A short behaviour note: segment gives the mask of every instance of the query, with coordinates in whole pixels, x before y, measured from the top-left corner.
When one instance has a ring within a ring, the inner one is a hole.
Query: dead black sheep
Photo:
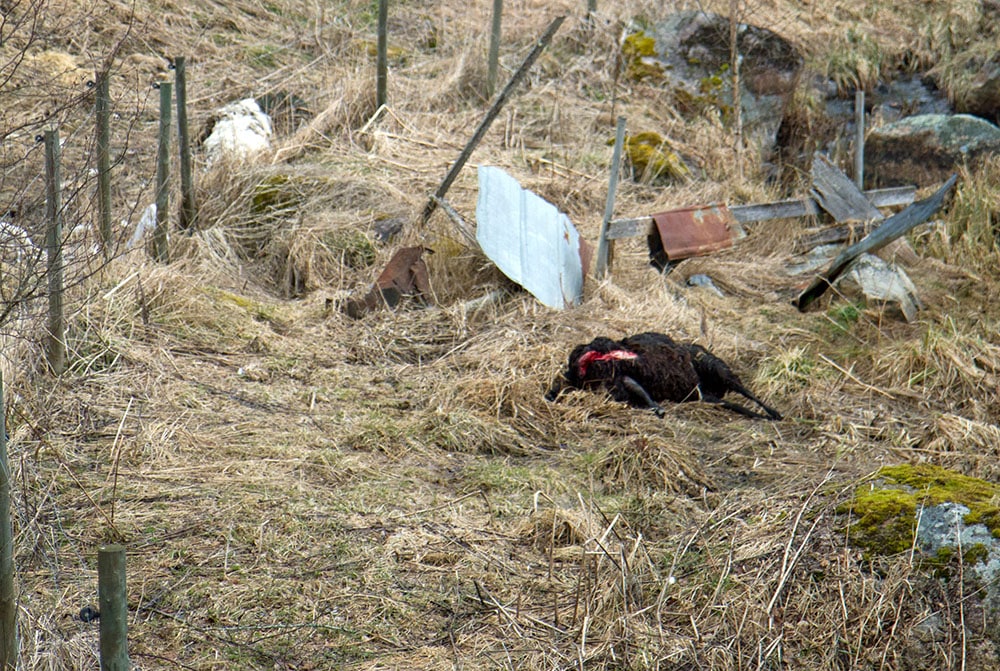
[[[646,332],[617,341],[604,337],[596,338],[588,344],[575,346],[570,355],[567,368],[546,394],[546,399],[554,401],[564,386],[582,389],[606,388],[614,400],[652,409],[660,416],[665,413],[659,403],[665,401],[682,402],[699,400],[719,405],[749,417],[776,420],[782,419],[781,414],[764,403],[749,391],[726,363],[699,345],[691,343],[679,343],[663,333]],[[735,392],[753,401],[764,410],[763,414],[722,399],[729,392]]]

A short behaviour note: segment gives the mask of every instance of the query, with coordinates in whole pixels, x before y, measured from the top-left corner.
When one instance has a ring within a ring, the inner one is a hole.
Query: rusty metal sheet
[[[654,214],[652,218],[662,246],[662,251],[668,261],[677,261],[695,256],[700,256],[733,246],[738,226],[732,214],[724,204],[690,207]],[[652,254],[655,241],[651,240],[650,245]]]

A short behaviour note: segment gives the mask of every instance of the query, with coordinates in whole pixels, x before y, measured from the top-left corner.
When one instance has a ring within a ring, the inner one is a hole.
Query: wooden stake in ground
[[[58,129],[45,130],[44,137],[46,162],[47,208],[47,218],[46,241],[49,315],[46,348],[47,362],[52,372],[56,375],[62,374],[66,366],[65,327],[63,308],[63,283],[62,226],[60,145]]]
[[[603,279],[613,260],[613,251],[612,244],[608,237],[608,228],[613,214],[626,124],[624,115],[617,118],[616,138],[613,153],[606,207],[600,233],[595,271],[595,278]]]
[[[178,144],[180,159],[181,204],[178,225],[180,229],[185,230],[189,229],[194,225],[196,216],[196,209],[193,179],[189,129],[186,104],[186,57],[180,55],[174,59],[175,69],[177,117],[178,129]]]
[[[446,175],[443,181],[425,206],[419,222],[420,226],[424,226],[435,210],[439,200],[443,198],[461,170],[510,96],[513,90],[525,75],[551,40],[565,19],[565,14],[553,20],[498,96],[491,106],[475,131],[472,137]]]
[[[160,118],[157,160],[156,221],[153,238],[155,259],[160,262],[165,263],[169,262],[168,239],[169,175],[169,142],[170,136],[172,84],[168,82],[161,82],[160,87]]]
[[[864,107],[865,93],[863,89],[857,89],[855,97],[855,127],[856,134],[855,138],[854,173],[854,182],[859,190],[864,188],[864,154],[865,132],[865,114]]]
[[[120,545],[106,545],[98,548],[99,609],[100,615],[100,664],[102,671],[128,671],[130,667],[127,642],[127,623],[128,613],[126,591],[125,548]]]
[[[2,375],[0,373],[0,671],[12,671],[17,668],[18,650],[17,625],[17,607],[13,575],[13,535],[10,514],[10,473],[7,449],[4,397]]]
[[[97,167],[98,187],[99,235],[105,261],[110,260],[112,240],[111,224],[110,135],[110,104],[109,85],[110,71],[104,70],[96,74],[96,97],[95,102]]]
[[[387,24],[388,0],[378,0],[376,63],[376,109],[380,111],[387,101]]]
[[[501,38],[501,32],[503,4],[503,0],[493,0],[493,10],[491,26],[491,33],[488,57],[487,92],[487,97],[491,98],[495,92],[499,63],[499,46]]]

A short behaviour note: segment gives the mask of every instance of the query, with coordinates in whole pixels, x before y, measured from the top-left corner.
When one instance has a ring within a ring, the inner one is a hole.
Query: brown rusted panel
[[[667,259],[675,261],[696,256],[706,255],[732,246],[736,221],[724,203],[719,205],[699,206],[679,209],[652,215],[653,221]]]

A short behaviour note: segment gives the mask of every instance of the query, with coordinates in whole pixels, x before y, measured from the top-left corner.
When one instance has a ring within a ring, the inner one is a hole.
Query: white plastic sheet
[[[504,274],[527,290],[546,306],[560,310],[578,304],[582,301],[584,269],[581,259],[581,241],[578,233],[567,216],[541,197],[521,187],[515,179],[499,168],[481,165],[478,169],[479,194],[476,211],[477,223],[477,240],[484,252]]]

